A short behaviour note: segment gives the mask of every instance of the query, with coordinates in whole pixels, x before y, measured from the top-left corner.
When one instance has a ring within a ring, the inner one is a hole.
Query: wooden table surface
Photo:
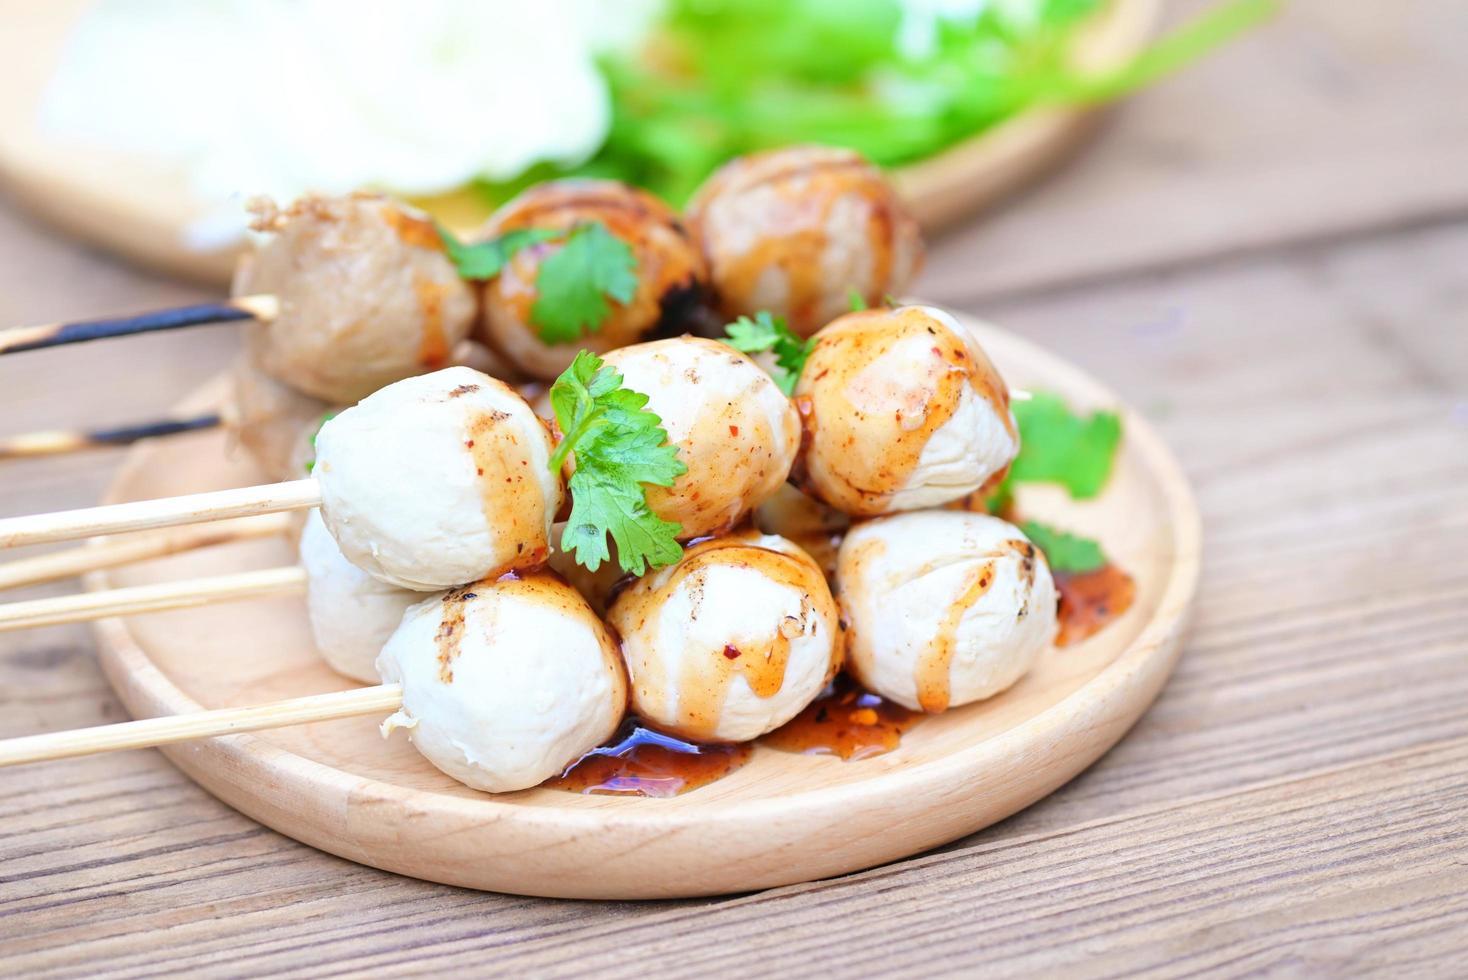
[[[1064,353],[1142,406],[1174,446],[1198,490],[1206,527],[1205,569],[1195,626],[1176,676],[1133,733],[1085,775],[1015,818],[937,852],[844,878],[720,900],[621,904],[539,900],[470,892],[393,876],[324,855],[254,824],[196,788],[154,752],[137,752],[0,772],[0,974],[89,975],[499,971],[545,975],[929,975],[935,973],[1114,975],[1463,975],[1468,969],[1468,111],[1468,7],[1458,0],[1368,4],[1299,0],[1274,25],[1129,104],[1080,161],[1004,209],[935,243],[919,293],[976,312]],[[236,340],[225,328],[6,358],[0,365],[2,431],[141,418],[157,412],[229,358]],[[200,295],[63,240],[0,202],[0,322],[19,323],[145,307]],[[77,626],[0,637],[0,735],[118,721],[124,714],[94,664],[89,632]],[[85,505],[98,497],[119,457],[99,454],[0,467],[0,515]]]

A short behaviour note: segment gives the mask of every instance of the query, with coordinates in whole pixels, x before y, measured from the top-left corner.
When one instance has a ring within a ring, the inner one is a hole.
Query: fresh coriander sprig
[[[745,353],[774,352],[777,370],[771,377],[787,396],[791,395],[805,363],[815,346],[815,338],[802,340],[789,329],[783,318],[774,316],[767,311],[761,311],[753,319],[742,317],[726,326],[726,343]]]
[[[1025,521],[1020,526],[1025,535],[1045,554],[1047,562],[1053,572],[1081,574],[1097,570],[1107,565],[1107,560],[1098,542],[1037,521]]]
[[[466,244],[439,225],[438,233],[461,278],[473,280],[494,279],[522,248],[543,242],[563,241],[562,247],[544,258],[540,265],[535,283],[537,295],[529,316],[546,344],[569,343],[600,329],[611,310],[609,299],[624,304],[630,302],[637,290],[636,259],[629,245],[611,233],[603,223],[593,220],[568,229],[525,228],[512,230],[483,242]]]
[[[621,569],[633,575],[679,560],[683,551],[677,540],[682,525],[662,520],[647,506],[645,485],[668,486],[687,471],[656,414],[646,410],[647,396],[623,387],[621,374],[590,352],[582,351],[550,388],[550,401],[563,437],[549,463],[553,472],[559,473],[569,454],[575,454],[575,469],[568,483],[573,505],[560,546],[580,564],[594,572],[609,555],[607,535],[615,542]]]
[[[541,339],[548,343],[570,343],[587,334],[599,330],[610,312],[609,298],[623,304],[631,301],[637,290],[636,259],[629,245],[614,235],[601,222],[589,222],[573,228],[562,247],[541,263],[536,283],[537,297],[531,309],[530,319],[539,329]]]
[[[1100,492],[1109,477],[1121,436],[1121,420],[1116,412],[1102,410],[1085,416],[1072,412],[1063,399],[1053,394],[1037,392],[1030,399],[1015,402],[1013,408],[1020,435],[1020,452],[1012,464],[1007,482],[1048,482],[1061,484],[1074,499],[1091,499]]]
[[[566,233],[555,229],[515,229],[483,242],[464,243],[441,225],[436,225],[447,254],[461,278],[472,280],[490,279],[498,275],[506,264],[524,247],[562,237]]]

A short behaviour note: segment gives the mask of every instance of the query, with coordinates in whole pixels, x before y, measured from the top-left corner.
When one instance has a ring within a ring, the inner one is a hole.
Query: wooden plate
[[[201,281],[226,284],[232,272],[236,249],[201,251],[186,246],[183,231],[205,211],[178,173],[136,156],[61,143],[39,132],[34,115],[43,91],[55,71],[68,30],[80,14],[85,0],[61,0],[46,4],[0,0],[0,81],[0,178],[17,202],[78,237],[103,246],[143,264]],[[948,224],[1000,200],[1072,152],[1090,131],[1095,111],[1076,107],[1052,107],[1032,110],[925,161],[893,171],[898,188],[928,231]],[[1087,29],[1075,51],[1078,64],[1097,73],[1123,64],[1145,45],[1158,17],[1159,0],[1113,0]],[[440,200],[422,202],[452,226],[464,231],[477,226],[489,212],[468,195],[450,195]]]
[[[1046,653],[1034,671],[1002,696],[922,721],[891,754],[860,761],[789,754],[758,745],[749,764],[722,780],[672,800],[580,795],[544,788],[498,797],[469,790],[433,769],[400,736],[384,743],[374,718],[350,719],[169,747],[167,754],[189,777],[238,810],[302,842],[362,863],[439,882],[532,895],[618,899],[695,896],[758,889],[849,872],[919,852],[978,830],[1040,799],[1081,771],[1120,739],[1155,697],[1173,667],[1198,575],[1200,528],[1191,492],[1171,454],[1143,419],[1075,367],[1005,332],[977,326],[976,331],[1012,385],[1059,392],[1080,408],[1120,407],[1126,434],[1114,475],[1100,499],[1080,504],[1046,488],[1021,493],[1026,513],[1099,538],[1114,559],[1137,578],[1137,600],[1129,612],[1084,643]],[[103,668],[122,700],[137,717],[254,703],[351,686],[324,666],[311,647],[302,600],[277,597],[98,623]],[[260,479],[250,463],[225,453],[224,436],[216,431],[166,439],[134,447],[107,499],[117,501],[247,485]],[[137,584],[292,563],[295,555],[283,539],[220,546],[90,577],[90,588]],[[200,408],[218,395],[218,381],[193,401]]]

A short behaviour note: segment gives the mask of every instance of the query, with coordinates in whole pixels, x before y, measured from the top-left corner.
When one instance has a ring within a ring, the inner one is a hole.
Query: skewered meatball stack
[[[700,298],[707,276],[703,257],[673,211],[650,194],[611,180],[560,180],[537,185],[504,205],[490,220],[483,237],[491,238],[522,230],[569,232],[594,221],[630,248],[635,263],[636,289],[629,300],[614,304],[608,316],[593,330],[571,341],[547,340],[543,326],[535,322],[534,308],[540,295],[539,277],[547,259],[566,246],[565,239],[544,241],[519,249],[498,275],[484,283],[482,324],[485,340],[527,375],[553,380],[583,348],[600,354],[639,341],[664,324],[678,325]]]
[[[850,150],[805,145],[736,158],[712,175],[695,195],[688,209],[688,222],[708,260],[712,283],[722,313],[729,318],[766,311],[782,317],[800,336],[808,336],[850,307],[853,292],[874,307],[887,295],[900,294],[922,264],[920,231],[878,169]]]

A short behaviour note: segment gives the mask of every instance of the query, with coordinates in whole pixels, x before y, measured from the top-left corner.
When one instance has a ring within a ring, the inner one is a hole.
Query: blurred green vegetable
[[[989,0],[972,13],[935,19],[916,41],[906,29],[900,0],[670,0],[658,28],[639,52],[607,60],[603,66],[613,97],[613,122],[606,143],[592,160],[565,173],[618,178],[648,188],[678,206],[719,163],[744,153],[798,142],[851,147],[882,166],[897,166],[929,157],[1029,107],[1044,103],[1103,101],[1121,96],[1188,62],[1274,11],[1276,0],[1230,0],[1154,45],[1117,71],[1099,76],[1082,75],[1071,67],[1070,50],[1080,28],[1105,0]],[[513,195],[527,179],[505,184],[484,184],[479,187],[496,202]],[[543,166],[533,176],[539,180],[559,173]]]

